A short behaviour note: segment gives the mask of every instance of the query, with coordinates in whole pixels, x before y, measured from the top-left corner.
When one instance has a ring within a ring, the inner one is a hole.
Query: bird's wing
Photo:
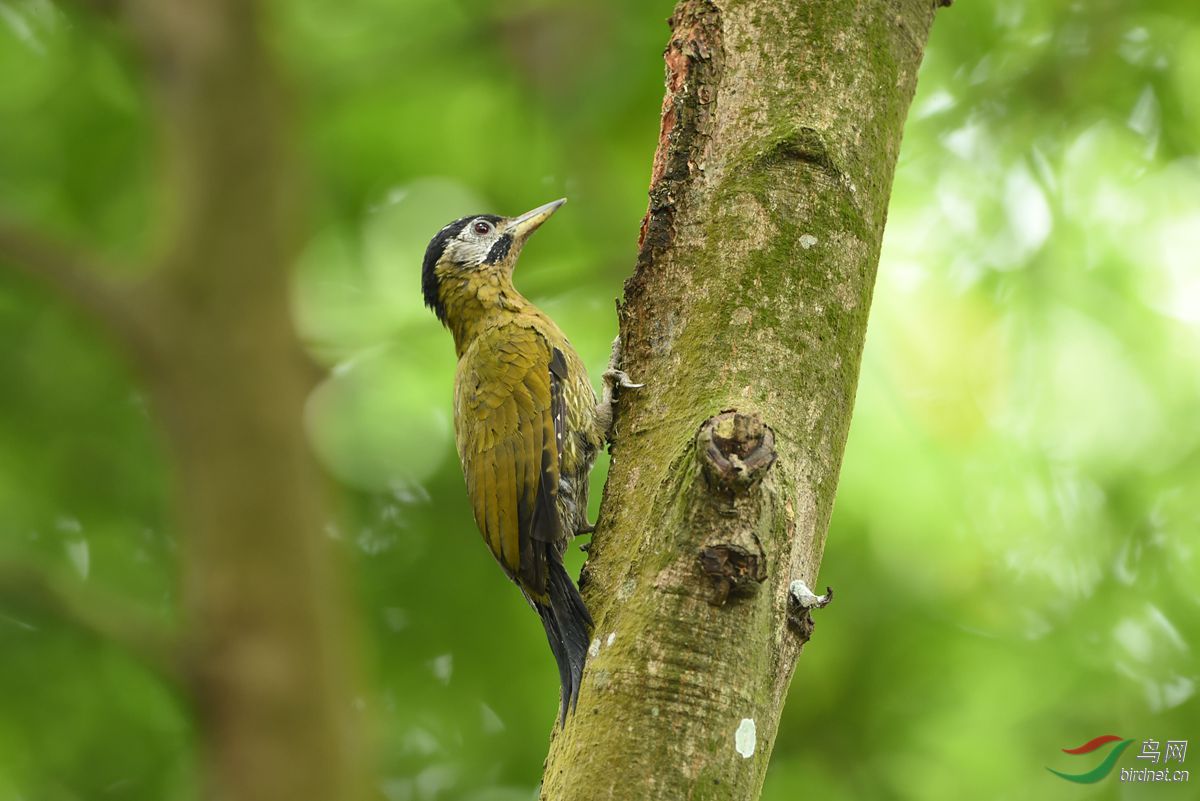
[[[512,324],[482,334],[464,356],[456,388],[457,442],[475,518],[487,544],[499,562],[535,601],[546,598],[547,560],[563,538],[557,507],[560,447],[565,433],[565,396],[563,384],[567,374],[563,353],[549,344],[540,332],[527,327]]]

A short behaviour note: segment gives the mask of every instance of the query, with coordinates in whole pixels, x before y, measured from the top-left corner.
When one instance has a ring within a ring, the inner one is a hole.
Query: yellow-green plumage
[[[454,392],[454,412],[457,447],[475,520],[492,554],[540,615],[561,673],[563,718],[576,699],[593,621],[561,561],[570,538],[587,528],[587,476],[606,435],[606,425],[582,362],[558,326],[513,288],[511,272],[525,240],[562,202],[510,219],[487,215],[463,218],[443,228],[428,246],[423,272],[424,299],[453,334],[458,361]]]
[[[587,475],[603,437],[594,417],[595,398],[582,363],[556,325],[531,306],[521,311],[496,310],[480,328],[459,359],[454,392],[457,447],[476,518],[486,542],[505,571],[534,601],[547,602],[545,552],[532,546],[541,536],[561,554],[571,536],[585,526]],[[556,348],[565,361],[567,378],[563,382],[565,417],[561,441],[554,424],[551,363]],[[532,525],[539,491],[548,491],[554,499],[555,519],[536,531]],[[522,543],[522,528],[529,532]]]

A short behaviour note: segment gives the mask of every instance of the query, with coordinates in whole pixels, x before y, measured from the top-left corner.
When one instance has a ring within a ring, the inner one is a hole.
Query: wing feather
[[[519,543],[519,521],[518,506],[520,501],[519,477],[516,472],[519,467],[514,441],[506,440],[498,443],[495,450],[496,478],[498,513],[498,528],[497,533],[500,539],[501,561],[506,564],[520,564]]]
[[[565,421],[565,395],[562,385],[567,370],[561,351],[550,346],[542,334],[536,330],[516,323],[484,332],[462,357],[456,384],[457,432],[458,448],[475,517],[486,543],[507,573],[535,600],[545,600],[548,576],[547,559],[562,547],[563,534],[557,511],[560,453]]]

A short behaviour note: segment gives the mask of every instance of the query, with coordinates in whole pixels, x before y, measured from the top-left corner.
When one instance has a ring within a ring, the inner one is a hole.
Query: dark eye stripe
[[[485,259],[486,263],[493,264],[504,259],[509,253],[512,243],[512,235],[504,234],[492,246]]]

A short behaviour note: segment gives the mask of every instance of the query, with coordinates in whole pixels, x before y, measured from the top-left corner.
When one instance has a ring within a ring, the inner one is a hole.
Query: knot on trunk
[[[746,548],[732,543],[722,543],[702,548],[699,553],[700,568],[712,582],[715,593],[711,601],[714,605],[723,606],[731,595],[750,595],[757,589],[757,585],[767,578],[766,559],[760,548],[757,553]]]
[[[696,435],[696,456],[703,479],[697,479],[690,524],[706,532],[706,543],[697,553],[699,569],[714,587],[710,603],[723,607],[731,598],[751,596],[768,576],[767,556],[759,535],[770,526],[772,504],[769,492],[758,487],[776,460],[773,431],[756,415],[725,410],[703,422]]]
[[[697,435],[697,452],[706,479],[713,488],[736,494],[744,493],[760,481],[776,460],[773,431],[756,416],[732,411],[726,411],[704,421]]]

